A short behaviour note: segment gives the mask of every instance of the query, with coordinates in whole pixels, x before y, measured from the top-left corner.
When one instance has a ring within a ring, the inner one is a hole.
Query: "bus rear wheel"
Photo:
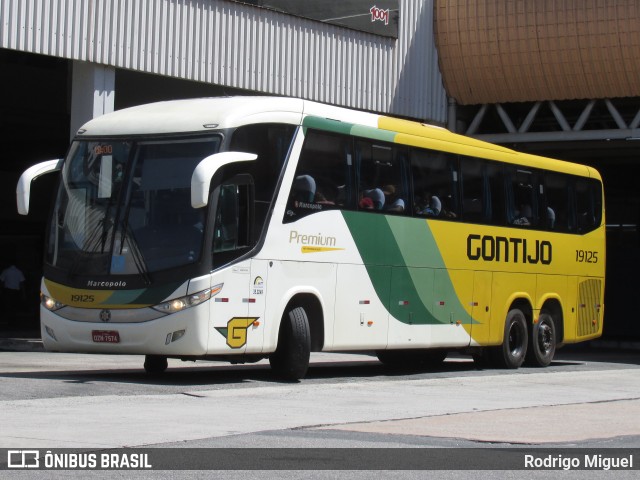
[[[541,313],[537,322],[533,326],[529,341],[527,353],[525,361],[527,365],[538,367],[545,367],[549,365],[553,359],[555,353],[557,340],[556,337],[555,325],[552,317],[547,313]]]
[[[504,335],[502,345],[493,348],[491,352],[492,356],[492,363],[499,368],[516,369],[520,367],[524,361],[526,356],[528,343],[527,324],[524,313],[519,309],[511,309],[506,318]]]
[[[277,349],[274,353],[270,355],[269,359],[272,370],[280,377],[286,380],[296,381],[302,379],[306,375],[309,365],[311,345],[310,330],[308,317],[303,307],[296,307],[289,310],[283,317],[280,328],[280,332]]]
[[[158,355],[146,355],[145,357],[144,368],[147,373],[152,374],[159,374],[163,373],[167,369],[168,365],[167,357],[162,356]]]

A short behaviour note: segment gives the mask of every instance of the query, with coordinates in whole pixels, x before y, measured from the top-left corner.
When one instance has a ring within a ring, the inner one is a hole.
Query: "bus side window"
[[[287,223],[295,221],[311,214],[338,208],[352,208],[351,166],[351,142],[350,137],[331,133],[308,130],[292,184],[288,194],[287,206],[283,222]]]
[[[551,230],[559,232],[569,232],[569,177],[565,175],[557,173],[545,172],[543,186],[542,190],[544,197],[541,202],[545,219],[544,227]]]
[[[593,227],[594,229],[599,227],[602,223],[603,219],[603,199],[602,184],[598,181],[594,179],[590,179],[589,182],[594,211],[593,212],[595,221]]]
[[[464,221],[474,223],[485,223],[487,218],[487,213],[490,208],[490,198],[486,187],[484,175],[483,161],[470,157],[461,157],[460,162],[460,167],[462,183],[462,213]]]
[[[450,154],[420,149],[412,149],[410,153],[411,171],[414,192],[413,205],[413,214],[421,217],[434,217],[452,220],[458,218],[457,184],[457,156]]]
[[[585,233],[593,230],[599,226],[601,222],[601,214],[602,210],[601,203],[601,192],[599,183],[587,178],[576,178],[574,186],[575,191],[576,221],[577,231],[580,233]]]
[[[484,186],[486,202],[485,203],[485,221],[492,225],[505,225],[505,220],[506,201],[505,194],[505,180],[504,169],[502,165],[496,162],[486,161],[484,168]]]
[[[215,216],[212,251],[214,267],[221,266],[245,253],[253,246],[252,239],[252,219],[254,212],[255,199],[252,176],[247,174],[242,174],[234,177],[223,184],[217,189],[218,195],[216,200],[217,206]]]
[[[363,210],[371,210],[404,215],[410,212],[409,203],[409,174],[407,166],[407,149],[397,145],[363,139],[356,141],[356,183],[358,188],[359,208]]]
[[[252,176],[255,187],[254,223],[252,230],[254,237],[252,241],[256,243],[263,230],[274,196],[278,179],[295,133],[295,127],[291,125],[277,124],[256,124],[239,127],[235,130],[231,139],[229,150],[256,154],[259,158],[254,162],[241,162],[241,164],[227,166],[226,170],[229,176],[246,172]]]
[[[539,225],[538,190],[538,177],[536,173],[530,170],[516,167],[507,167],[507,217],[508,223],[516,226],[531,227],[536,227]]]

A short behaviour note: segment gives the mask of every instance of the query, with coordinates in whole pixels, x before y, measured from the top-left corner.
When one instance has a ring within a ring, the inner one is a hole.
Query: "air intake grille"
[[[602,280],[593,279],[589,279],[579,283],[578,316],[578,325],[577,336],[580,337],[590,335],[598,332],[601,320],[601,309],[602,301],[601,297],[602,285]]]

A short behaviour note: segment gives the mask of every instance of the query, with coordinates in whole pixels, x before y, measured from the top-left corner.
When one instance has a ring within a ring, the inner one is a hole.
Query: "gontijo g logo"
[[[227,322],[227,327],[214,327],[218,332],[226,338],[227,344],[230,348],[241,348],[247,343],[247,329],[257,321],[259,317],[234,317]]]

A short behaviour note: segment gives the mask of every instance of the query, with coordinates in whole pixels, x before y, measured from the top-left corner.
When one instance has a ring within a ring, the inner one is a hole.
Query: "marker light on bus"
[[[175,299],[153,306],[154,309],[168,314],[175,313],[200,304],[208,300],[221,291],[223,284],[219,284],[209,289],[206,289],[199,292]]]
[[[45,330],[48,335],[53,339],[57,341],[57,338],[53,329],[48,326],[45,325]]]
[[[59,309],[65,306],[65,305],[46,295],[41,293],[41,303],[44,307],[50,311],[54,311]]]
[[[178,340],[184,336],[186,332],[186,330],[179,330],[172,333],[167,334],[165,345],[169,345],[169,344]]]

